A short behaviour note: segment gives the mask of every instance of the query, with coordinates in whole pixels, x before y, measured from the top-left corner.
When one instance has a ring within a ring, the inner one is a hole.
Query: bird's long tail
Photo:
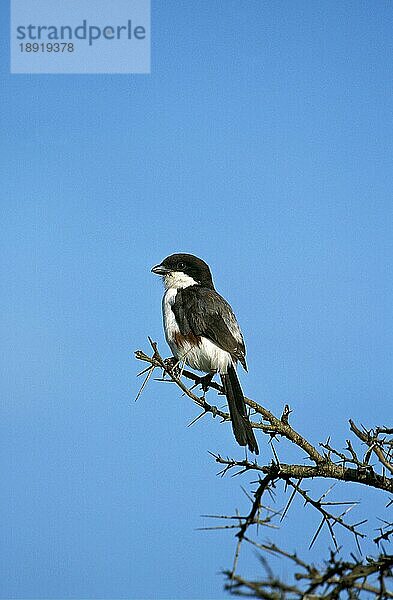
[[[259,451],[258,445],[248,417],[244,397],[234,365],[229,365],[228,370],[226,374],[220,374],[221,380],[225,394],[228,400],[228,404],[234,435],[239,445],[248,447],[250,451],[258,455]]]

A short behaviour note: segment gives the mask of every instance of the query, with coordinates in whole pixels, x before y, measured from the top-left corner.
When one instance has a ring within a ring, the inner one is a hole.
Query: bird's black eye
[[[185,264],[184,262],[180,262],[177,264],[177,268],[180,270],[183,270],[185,268]]]

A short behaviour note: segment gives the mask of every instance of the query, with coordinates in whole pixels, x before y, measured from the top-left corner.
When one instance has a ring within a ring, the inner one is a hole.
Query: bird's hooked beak
[[[167,268],[161,264],[154,266],[151,270],[151,272],[156,274],[159,275],[165,275],[171,272],[170,269]]]

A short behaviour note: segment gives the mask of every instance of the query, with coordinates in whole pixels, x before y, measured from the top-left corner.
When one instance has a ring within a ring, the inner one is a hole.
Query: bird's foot
[[[181,372],[179,365],[179,360],[174,357],[169,357],[164,360],[165,368],[167,372],[171,372],[176,378],[180,378]]]
[[[198,383],[197,381],[198,386],[200,383],[203,393],[204,391],[204,395],[205,395],[209,388],[211,382],[214,376],[214,373],[209,373],[204,376],[199,378]]]

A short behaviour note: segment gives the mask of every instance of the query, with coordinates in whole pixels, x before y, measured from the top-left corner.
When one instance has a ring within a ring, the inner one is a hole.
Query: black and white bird
[[[180,364],[184,362],[191,368],[212,375],[218,372],[227,399],[234,435],[240,446],[247,446],[254,454],[259,454],[258,445],[249,420],[243,394],[236,371],[236,365],[239,361],[246,371],[245,346],[241,331],[231,307],[225,299],[215,290],[209,266],[202,260],[190,254],[178,253],[165,258],[162,263],[153,267],[152,272],[163,277],[165,291],[162,304],[164,328],[166,339],[174,356]]]

